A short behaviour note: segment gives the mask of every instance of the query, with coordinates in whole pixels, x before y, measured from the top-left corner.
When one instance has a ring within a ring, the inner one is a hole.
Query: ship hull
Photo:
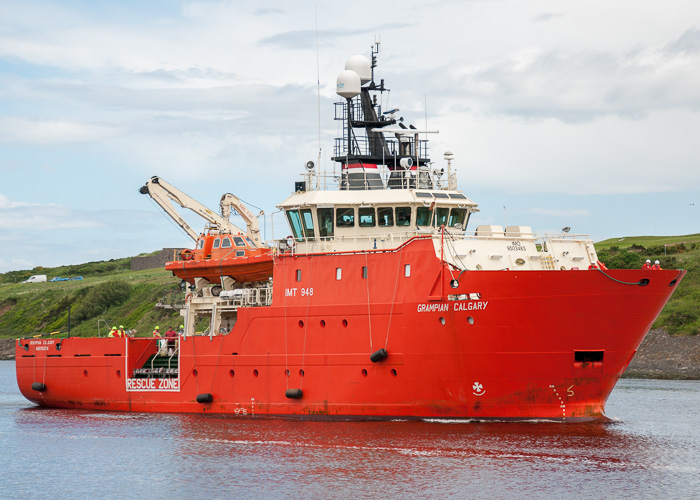
[[[643,338],[683,276],[683,271],[598,270],[576,271],[476,271],[459,274],[437,259],[430,240],[415,240],[393,251],[277,257],[272,306],[239,309],[236,324],[228,335],[183,338],[172,361],[177,375],[167,378],[135,378],[157,349],[156,339],[106,338],[27,339],[18,341],[16,359],[18,386],[25,397],[40,406],[124,411],[218,413],[242,416],[275,415],[310,417],[516,419],[588,420],[604,418],[607,398],[634,355]],[[374,363],[369,357],[384,348],[388,356]],[[457,289],[449,286],[458,277]]]

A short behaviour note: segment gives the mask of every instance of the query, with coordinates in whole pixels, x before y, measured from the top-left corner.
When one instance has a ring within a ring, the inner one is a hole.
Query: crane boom
[[[235,199],[226,205],[228,208],[223,216],[217,214],[199,202],[180,190],[176,188],[161,178],[154,176],[143,186],[138,190],[142,194],[147,194],[196,242],[199,236],[180,215],[173,205],[173,202],[198,214],[223,233],[238,233],[255,234],[257,238],[251,238],[257,247],[261,246],[259,236],[259,227],[255,218],[233,195],[223,195],[221,204],[222,212],[224,211],[224,199],[230,196]],[[248,231],[244,231],[227,220],[232,205],[243,217],[248,225]]]
[[[246,233],[256,246],[261,246],[260,231],[259,225],[257,219],[237,197],[230,193],[222,195],[220,202],[221,215],[227,220],[233,207],[246,223],[247,227]]]

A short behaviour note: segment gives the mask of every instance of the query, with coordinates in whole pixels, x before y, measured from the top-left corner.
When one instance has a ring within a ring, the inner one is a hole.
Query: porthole
[[[362,369],[362,371],[361,372],[364,377],[368,377],[367,376],[368,373],[366,369]]]
[[[234,377],[235,373],[233,369],[232,369],[230,370],[229,371],[229,375],[230,377]]]
[[[348,321],[345,319],[342,320],[342,325],[343,327],[347,327],[348,325]]]
[[[259,373],[257,369],[254,369],[253,372],[254,377],[258,377]]]
[[[440,324],[444,326],[446,323],[446,319],[444,317],[440,317],[439,320]]]
[[[474,318],[470,316],[468,317],[467,318],[467,323],[471,325],[475,324],[474,323]]]
[[[321,320],[320,323],[321,328],[325,328],[326,324],[325,320]]]
[[[304,323],[303,320],[299,320],[298,323],[299,327],[302,328],[304,327]]]
[[[303,371],[305,370],[301,369],[299,371],[299,375],[302,377],[304,377],[305,372]]]
[[[285,375],[288,377],[290,377],[290,370],[288,369],[285,370]]]
[[[117,370],[116,373],[117,377],[119,377],[120,379],[121,375],[121,370]]]
[[[88,376],[88,372],[87,370],[83,370],[83,374],[85,378],[86,377]]]
[[[197,377],[198,376],[198,372],[195,368],[192,373],[193,375],[193,376]]]
[[[397,375],[397,370],[395,369],[391,369],[391,373],[395,378]]]

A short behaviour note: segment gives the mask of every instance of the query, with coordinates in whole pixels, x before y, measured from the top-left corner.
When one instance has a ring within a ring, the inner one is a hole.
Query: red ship
[[[309,161],[304,181],[296,183],[294,193],[279,206],[289,221],[291,236],[276,242],[274,251],[259,252],[272,263],[271,272],[249,280],[233,278],[233,269],[212,274],[186,266],[193,295],[182,312],[186,329],[169,352],[160,351],[157,338],[103,338],[19,339],[16,350],[17,379],[22,394],[38,406],[147,412],[223,413],[240,416],[275,415],[309,417],[515,419],[545,418],[569,421],[604,418],[605,402],[645,335],[683,277],[681,270],[605,270],[589,237],[570,234],[536,236],[527,226],[482,226],[467,232],[469,217],[478,207],[458,189],[450,152],[445,154],[447,172],[431,167],[424,135],[434,132],[405,126],[394,110],[384,112],[371,94],[388,92],[383,83],[375,84],[376,51],[370,60],[359,55],[350,58],[336,85],[343,100],[336,104],[336,117],[343,121],[343,136],[336,140],[334,160],[341,164],[338,191],[319,189],[328,182]],[[210,320],[207,335],[194,334],[202,317]],[[253,238],[249,247],[266,248]],[[167,265],[182,277],[175,261]]]

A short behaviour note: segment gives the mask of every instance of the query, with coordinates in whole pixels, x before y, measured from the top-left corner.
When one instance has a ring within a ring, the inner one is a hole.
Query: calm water
[[[614,421],[608,424],[416,422],[323,422],[271,419],[248,420],[206,416],[133,414],[36,409],[18,393],[12,361],[0,362],[0,498],[284,498],[396,498],[484,498],[613,498],[700,497],[700,382],[622,380],[608,402],[607,413]]]

